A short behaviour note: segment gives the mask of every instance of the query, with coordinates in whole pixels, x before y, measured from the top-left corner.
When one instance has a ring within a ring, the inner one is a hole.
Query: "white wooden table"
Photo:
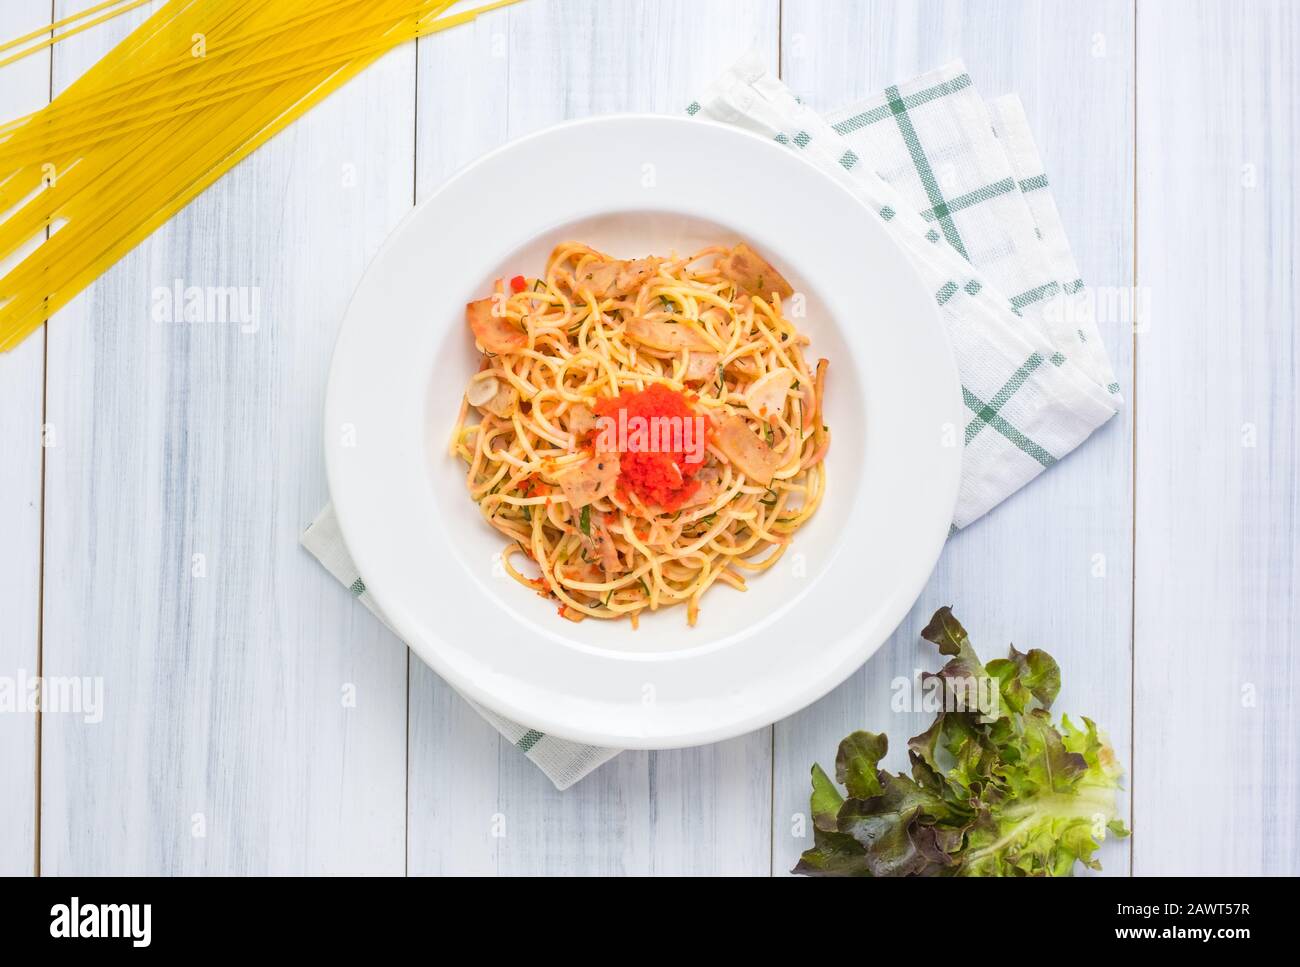
[[[853,728],[888,729],[895,749],[928,718],[888,712],[891,680],[938,664],[916,635],[935,606],[951,602],[987,656],[1012,641],[1053,651],[1065,671],[1060,709],[1088,714],[1108,729],[1129,771],[1123,807],[1137,834],[1102,850],[1107,873],[1300,873],[1300,552],[1297,305],[1300,7],[1279,2],[827,2],[823,0],[533,0],[395,52],[257,152],[121,262],[0,365],[0,675],[103,676],[103,722],[66,714],[0,713],[0,873],[484,872],[521,873],[783,873],[805,845],[791,818],[805,810],[807,770]],[[1146,327],[1105,319],[1102,330],[1130,406],[1074,455],[951,542],[915,611],[869,664],[818,704],[768,729],[706,749],[624,755],[562,794],[340,588],[298,545],[298,533],[327,500],[319,428],[327,361],[345,303],[369,258],[401,216],[459,166],[506,140],[563,119],[623,110],[674,112],[751,45],[813,106],[830,109],[960,55],[985,95],[1017,91],[1027,105],[1083,275],[1096,286],[1138,286],[1152,307]],[[6,118],[35,108],[77,76],[140,18],[131,15],[0,72],[0,109]],[[151,322],[150,293],[177,278],[196,285],[260,287],[260,330]],[[48,23],[49,3],[0,4],[0,38]],[[56,0],[54,17],[85,5]]]

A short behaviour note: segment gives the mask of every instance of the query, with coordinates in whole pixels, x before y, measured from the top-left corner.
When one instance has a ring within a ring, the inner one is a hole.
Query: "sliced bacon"
[[[708,505],[715,499],[721,491],[721,485],[722,475],[716,467],[705,466],[695,474],[694,479],[699,482],[699,486],[693,494],[682,505],[682,509],[686,509]]]
[[[568,419],[568,429],[576,438],[580,439],[595,426],[595,415],[592,409],[583,404],[574,404],[567,409]]]
[[[789,298],[793,293],[793,289],[788,282],[770,263],[744,243],[739,243],[725,256],[719,259],[717,266],[720,273],[748,293],[768,299],[774,291],[782,299]]]
[[[615,452],[597,452],[581,464],[566,470],[555,478],[575,512],[599,499],[613,495],[620,470],[619,455]]]
[[[527,345],[527,335],[508,319],[493,313],[493,298],[487,298],[468,303],[466,307],[466,318],[478,344],[485,351],[498,354],[515,352]]]
[[[610,259],[591,259],[585,262],[575,275],[575,282],[579,289],[587,289],[597,298],[627,294],[636,290],[655,273],[660,260],[651,257],[633,260]]]
[[[604,523],[593,514],[589,526],[590,534],[581,534],[581,541],[591,556],[595,558],[606,575],[616,574],[626,569],[619,556],[612,536]]]
[[[745,419],[735,414],[729,414],[718,421],[715,438],[718,448],[751,482],[768,485],[781,464],[781,457],[751,430]]]
[[[655,274],[660,260],[651,257],[622,262],[615,284],[620,293],[629,293],[638,289]]]
[[[716,378],[719,354],[710,352],[692,352],[685,371],[684,381],[711,380]]]
[[[625,324],[625,334],[631,339],[651,348],[676,352],[685,349],[708,352],[713,351],[714,347],[699,331],[688,324],[652,320],[641,317],[634,317]]]

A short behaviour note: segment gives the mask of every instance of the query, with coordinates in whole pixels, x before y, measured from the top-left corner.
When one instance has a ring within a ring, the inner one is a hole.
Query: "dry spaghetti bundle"
[[[227,170],[384,53],[402,42],[469,21],[482,12],[517,1],[502,0],[458,13],[449,0],[170,0],[44,109],[0,126],[0,260],[35,238],[45,240],[0,280],[0,350],[10,349]],[[0,47],[0,66],[139,5],[143,0],[106,2]]]
[[[689,624],[695,624],[701,596],[717,582],[744,592],[747,575],[771,568],[822,502],[830,435],[822,416],[827,360],[811,368],[802,353],[809,341],[782,313],[781,303],[793,290],[776,269],[746,245],[708,248],[685,256],[615,259],[578,242],[564,242],[553,252],[542,278],[516,277],[489,297],[467,305],[467,322],[484,359],[467,386],[450,449],[467,463],[466,486],[486,520],[508,539],[503,565],[515,580],[558,603],[561,617],[637,620],[643,611],[685,603]],[[529,557],[535,578],[516,567],[516,555]]]

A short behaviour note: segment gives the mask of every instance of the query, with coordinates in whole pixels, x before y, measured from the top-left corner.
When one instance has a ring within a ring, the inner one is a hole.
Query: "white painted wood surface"
[[[46,459],[43,652],[46,675],[103,676],[106,715],[98,726],[69,715],[43,716],[41,870],[48,873],[367,871],[401,873],[405,865],[406,651],[354,605],[297,543],[300,531],[326,500],[319,427],[329,349],[343,308],[364,265],[411,203],[415,50],[409,46],[384,60],[239,166],[51,320],[47,367],[48,418],[61,432]],[[256,332],[227,323],[174,324],[151,321],[152,292],[178,278],[191,285],[256,287],[260,294]],[[56,92],[93,62],[129,25],[117,22],[60,44],[53,57]],[[348,685],[355,686],[355,708],[343,703]]]
[[[1300,871],[1300,726],[1296,690],[1300,677],[1300,511],[1295,467],[1300,454],[1300,344],[1297,340],[1300,202],[1295,185],[1300,172],[1300,9],[1290,2],[1240,6],[1211,4],[1141,4],[1138,23],[1138,283],[1151,294],[1150,328],[1138,337],[1135,758],[1134,873],[1178,872],[1295,874]],[[1177,819],[1180,806],[1195,818]]]
[[[1058,709],[1086,714],[1107,729],[1125,761],[1130,761],[1130,419],[1130,409],[1096,432],[1081,448],[983,519],[951,538],[927,589],[900,628],[863,669],[819,703],[776,726],[774,869],[789,870],[811,839],[792,836],[796,816],[807,812],[807,773],[813,760],[831,766],[839,739],[857,727],[890,734],[890,767],[907,770],[905,739],[927,728],[934,715],[891,711],[892,683],[943,663],[918,634],[938,606],[951,604],[983,657],[1002,656],[1008,644],[1046,648],[1064,669]],[[1084,279],[1095,285],[1125,286],[1131,277],[1132,171],[1132,4],[869,4],[786,0],[783,30],[783,77],[811,106],[829,111],[960,56],[984,97],[1016,92],[1022,97]],[[1112,322],[1101,329],[1117,374],[1129,373],[1131,334]],[[1128,844],[1110,842],[1099,854],[1108,874],[1128,870]],[[1105,577],[1092,577],[1095,555],[1104,556]],[[1105,37],[1104,57],[1093,56],[1097,33]]]
[[[0,875],[30,874],[35,863],[36,815],[37,714],[26,710],[27,681],[39,672],[42,441],[45,332],[43,328],[9,354],[0,354],[0,550],[0,684],[10,689],[10,711],[0,706]],[[7,118],[36,110],[49,100],[50,67],[49,54],[35,55],[0,71],[0,114]],[[0,5],[0,36],[7,38],[25,34],[49,22],[49,11],[34,4]],[[0,271],[17,262],[18,257],[0,261]]]
[[[831,761],[838,739],[856,727],[888,729],[898,752],[925,717],[888,712],[892,680],[938,664],[916,637],[933,607],[951,602],[986,655],[1014,642],[1048,648],[1064,666],[1063,710],[1087,713],[1107,728],[1130,769],[1135,838],[1102,850],[1107,873],[1300,871],[1295,625],[1297,580],[1296,175],[1300,17],[1283,2],[1238,10],[1148,2],[861,3],[819,0],[530,0],[390,55],[228,175],[55,318],[49,328],[0,360],[0,672],[104,677],[104,722],[45,714],[38,776],[34,716],[0,715],[0,873],[44,872],[783,873],[806,842],[792,834],[812,760]],[[819,704],[768,729],[703,750],[625,754],[563,794],[373,620],[297,546],[297,533],[326,499],[318,426],[328,355],[344,304],[369,257],[403,213],[459,166],[508,139],[565,118],[619,110],[677,111],[729,62],[754,45],[813,106],[829,110],[959,55],[986,96],[1015,91],[1024,99],[1078,261],[1089,284],[1150,292],[1153,325],[1135,336],[1128,318],[1105,317],[1101,330],[1131,406],[1077,452],[950,544],[921,602],[872,662]],[[179,277],[191,284],[257,287],[258,331],[150,322],[151,292]],[[30,110],[47,97],[51,66],[38,58],[0,71],[0,111]],[[59,45],[52,59],[56,92],[121,36],[127,20]],[[0,37],[20,33],[33,14],[3,6]],[[39,427],[49,421],[57,444],[41,453]]]

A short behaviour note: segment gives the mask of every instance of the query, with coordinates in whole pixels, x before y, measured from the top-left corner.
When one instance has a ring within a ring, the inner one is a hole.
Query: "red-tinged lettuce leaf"
[[[957,656],[963,647],[969,644],[968,636],[964,628],[953,614],[950,606],[942,606],[933,616],[921,633],[922,638],[937,645],[942,655]]]
[[[952,656],[951,660],[937,673],[944,683],[946,703],[957,710],[977,713],[981,722],[986,723],[996,720],[1001,714],[996,678],[982,664],[970,644],[966,631],[953,615],[949,607],[945,606],[938,611],[922,632],[922,637],[937,645],[941,654]]]
[[[839,829],[853,838],[865,851],[867,864],[873,876],[938,875],[956,866],[956,862],[938,843],[933,828],[934,823],[952,814],[948,805],[904,776],[886,774],[883,794],[866,799],[847,798],[839,813]]]
[[[888,745],[887,736],[858,730],[841,741],[837,754],[836,763],[836,780],[847,789],[849,797],[864,798],[879,795],[883,789],[877,776],[879,760],[887,753]]]
[[[1009,658],[991,661],[986,666],[988,673],[998,680],[1001,699],[1018,712],[1028,711],[1032,697],[1044,709],[1050,708],[1060,690],[1060,668],[1050,655],[1037,648],[1023,654],[1019,652],[1012,645]]]
[[[908,743],[909,758],[911,762],[913,778],[920,786],[937,795],[941,795],[949,788],[944,774],[945,770],[939,760],[939,744],[942,737],[945,719],[945,713],[941,711],[933,724],[925,731],[911,738]]]
[[[837,816],[844,799],[834,784],[818,764],[812,766],[812,794],[810,807],[816,829],[824,831],[833,832],[838,829]]]
[[[792,872],[809,876],[848,877],[871,876],[872,872],[864,850],[851,836],[834,832],[828,832],[814,828],[814,848],[805,851]]]
[[[813,769],[814,848],[805,852],[794,872],[824,876],[1052,876],[1072,874],[1078,863],[1098,869],[1095,853],[1106,834],[1129,835],[1116,813],[1121,770],[1105,737],[1089,718],[1079,728],[1066,717],[1056,727],[1047,712],[1060,689],[1060,670],[1050,655],[1034,648],[982,666],[964,630],[947,607],[937,612],[922,634],[951,659],[939,673],[953,698],[960,679],[985,676],[997,700],[949,703],[930,727],[907,742],[912,777],[884,772],[878,766],[887,749],[886,736],[857,732],[840,743],[835,777],[849,792],[844,797],[820,768]]]

